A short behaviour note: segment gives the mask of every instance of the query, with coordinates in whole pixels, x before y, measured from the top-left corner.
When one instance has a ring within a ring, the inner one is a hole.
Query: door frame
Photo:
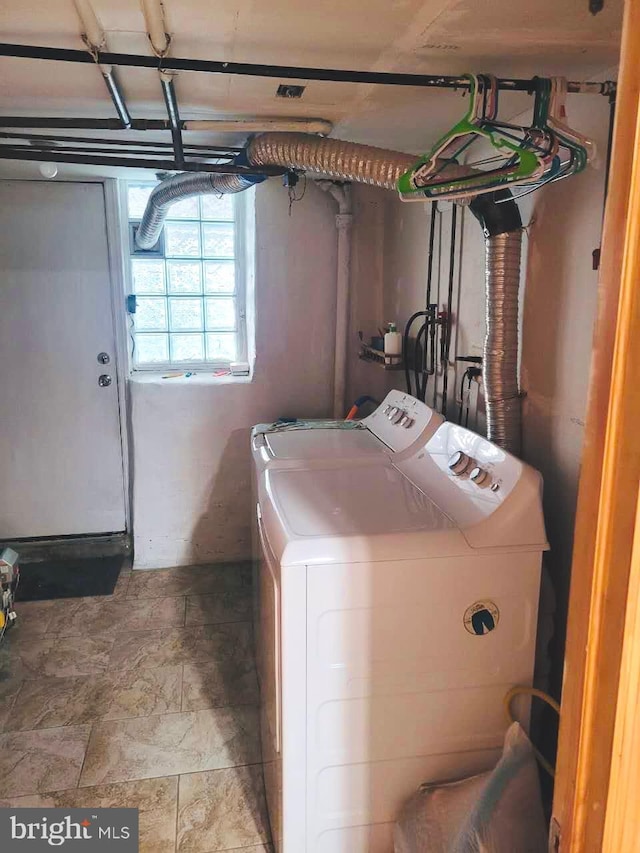
[[[640,0],[626,0],[609,189],[604,223],[598,311],[594,337],[588,409],[579,490],[569,608],[565,666],[550,849],[570,853],[635,849],[640,829],[639,817],[623,805],[636,802],[640,786],[640,739],[630,726],[638,722],[636,689],[640,681],[640,633],[634,591],[640,589],[640,561],[636,515],[640,474],[640,446],[637,437],[640,414],[640,390],[636,377],[640,356],[640,181]],[[634,847],[619,846],[620,841],[635,826]]]
[[[65,559],[132,552],[133,532],[131,465],[129,402],[129,358],[127,346],[126,324],[123,320],[123,302],[126,291],[124,265],[125,256],[122,238],[120,199],[117,179],[87,175],[63,176],[55,183],[84,184],[97,184],[102,186],[103,194],[109,275],[110,302],[114,335],[114,362],[116,378],[123,482],[124,530],[86,536],[76,535],[53,538],[41,537],[7,540],[19,546],[22,559],[37,560],[54,558]],[[16,177],[7,176],[1,179],[37,183],[50,183],[49,179]]]
[[[117,178],[104,178],[99,181],[103,187],[108,251],[111,304],[114,335],[116,377],[118,398],[123,477],[125,520],[125,530],[133,542],[133,509],[131,467],[130,409],[129,360],[125,305],[127,279],[124,268],[126,254],[123,242],[120,196]]]

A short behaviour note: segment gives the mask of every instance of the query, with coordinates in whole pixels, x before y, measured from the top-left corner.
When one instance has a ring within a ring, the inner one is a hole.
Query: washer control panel
[[[404,392],[394,390],[389,393],[381,405],[369,416],[363,420],[363,424],[379,439],[385,443],[394,453],[401,453],[411,447],[419,440],[427,440],[434,431],[443,421],[442,417],[431,409],[424,403]]]

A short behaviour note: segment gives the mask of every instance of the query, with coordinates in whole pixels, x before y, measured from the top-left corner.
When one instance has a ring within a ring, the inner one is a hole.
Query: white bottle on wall
[[[397,331],[395,323],[387,323],[387,331],[384,336],[384,343],[385,363],[389,364],[398,362],[398,358],[390,358],[390,356],[402,356],[402,337],[401,333]]]

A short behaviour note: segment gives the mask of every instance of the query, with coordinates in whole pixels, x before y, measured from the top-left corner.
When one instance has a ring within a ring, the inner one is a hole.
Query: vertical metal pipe
[[[120,120],[124,129],[130,129],[132,120],[114,74],[113,69],[109,66],[99,66],[109,93]]]
[[[450,259],[447,304],[447,310],[445,324],[442,329],[443,341],[443,356],[442,360],[443,366],[442,400],[442,415],[446,418],[447,408],[448,376],[449,366],[449,356],[451,336],[453,293],[455,266],[455,260],[457,229],[457,205],[454,204],[452,210],[451,228],[450,237]]]
[[[434,200],[431,204],[430,209],[430,222],[428,250],[427,269],[427,283],[425,308],[428,312],[431,302],[432,275],[433,273],[433,261],[435,238],[436,215],[438,211],[438,202]]]
[[[174,150],[174,155],[177,168],[181,170],[184,166],[184,156],[181,132],[181,126],[175,90],[173,83],[173,75],[166,72],[160,72],[160,78],[166,107],[170,125]]]

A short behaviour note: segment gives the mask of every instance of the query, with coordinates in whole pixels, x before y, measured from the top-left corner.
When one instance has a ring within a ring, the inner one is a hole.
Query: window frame
[[[120,182],[123,235],[123,257],[125,293],[125,312],[127,320],[127,345],[130,373],[135,374],[153,374],[178,371],[202,373],[210,373],[215,370],[228,369],[233,362],[248,363],[247,298],[249,248],[247,244],[247,233],[249,213],[249,192],[234,194],[234,220],[225,220],[234,224],[234,253],[235,291],[234,295],[236,314],[236,359],[223,359],[195,361],[164,361],[137,365],[135,358],[135,345],[137,336],[135,328],[135,314],[128,313],[126,299],[129,295],[134,295],[132,261],[136,256],[132,250],[130,235],[131,223],[139,224],[139,219],[129,217],[128,200],[128,189],[130,185],[156,187],[159,181],[126,179]],[[212,220],[180,218],[172,221],[169,215],[168,221],[205,223]],[[167,258],[163,247],[162,255],[150,253],[145,256],[151,259],[162,259],[164,263],[172,258]],[[165,265],[165,295],[169,312],[167,270]],[[198,261],[203,264],[208,259],[203,257],[202,246]],[[203,311],[205,307],[204,279],[203,281]],[[141,253],[137,257],[144,258],[145,254]],[[190,260],[185,257],[174,260]],[[203,326],[202,335],[207,334]]]

